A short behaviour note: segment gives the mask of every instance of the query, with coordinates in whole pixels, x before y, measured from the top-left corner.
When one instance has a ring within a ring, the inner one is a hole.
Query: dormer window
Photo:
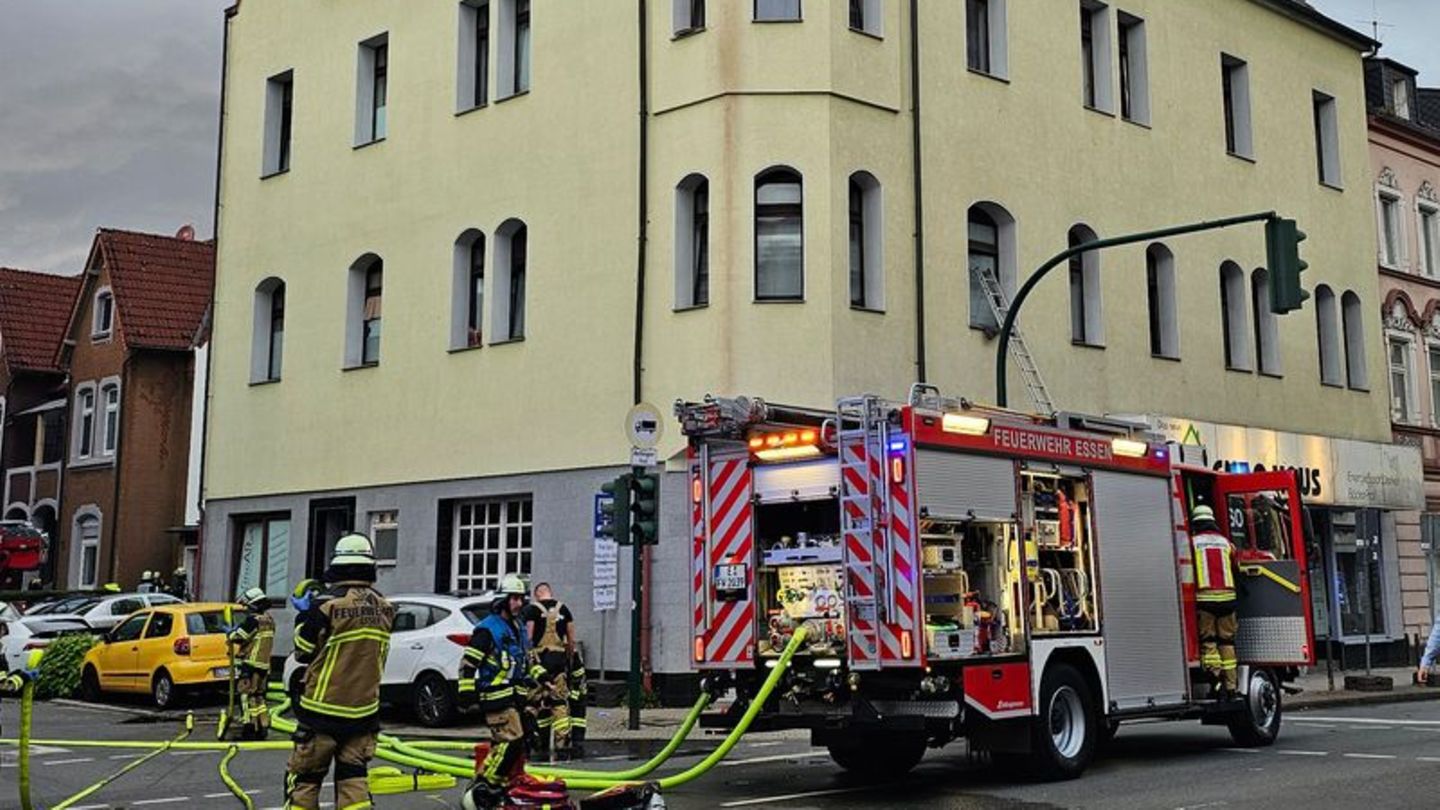
[[[1411,95],[1408,77],[1402,76],[1392,81],[1391,87],[1392,101],[1392,108],[1394,115],[1400,118],[1409,120],[1411,116]]]
[[[113,295],[109,288],[105,288],[95,293],[93,311],[92,339],[110,339],[113,330],[114,302]]]

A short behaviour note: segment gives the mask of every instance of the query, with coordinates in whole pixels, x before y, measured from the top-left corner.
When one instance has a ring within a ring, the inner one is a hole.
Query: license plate
[[[713,583],[715,590],[723,592],[728,591],[742,591],[747,588],[748,578],[748,564],[726,564],[716,566],[714,572]]]
[[[213,676],[217,678],[228,678],[230,675],[230,670],[228,667],[214,668],[212,671]]]

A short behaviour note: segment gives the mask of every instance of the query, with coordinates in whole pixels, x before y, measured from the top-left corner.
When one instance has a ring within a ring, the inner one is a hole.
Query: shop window
[[[1100,274],[1100,252],[1091,250],[1072,256],[1069,261],[1070,304],[1072,343],[1102,348],[1104,343]],[[1084,224],[1072,227],[1068,235],[1069,247],[1074,248],[1098,239],[1096,233]]]
[[[1152,355],[1169,359],[1179,359],[1180,353],[1179,345],[1180,341],[1178,316],[1176,308],[1176,289],[1174,254],[1163,244],[1157,243],[1149,246],[1146,253],[1147,275],[1147,293],[1150,345]]]
[[[533,502],[529,496],[513,498],[465,501],[454,504],[451,570],[451,593],[477,593],[495,590],[504,576],[511,574],[528,576],[531,571],[533,532]]]
[[[1356,512],[1334,513],[1332,524],[1332,541],[1334,550],[1337,610],[1342,636],[1382,636],[1386,634],[1384,561],[1378,532],[1360,532],[1362,526],[1378,523],[1378,519],[1359,520]]]
[[[1321,381],[1323,385],[1344,386],[1343,358],[1339,324],[1339,313],[1338,304],[1333,290],[1328,285],[1318,285],[1315,290],[1315,308],[1317,324],[1317,336]]]
[[[267,594],[278,597],[289,594],[290,518],[288,514],[239,518],[235,522],[236,537],[233,564],[235,593],[242,593],[252,587],[261,587]]]

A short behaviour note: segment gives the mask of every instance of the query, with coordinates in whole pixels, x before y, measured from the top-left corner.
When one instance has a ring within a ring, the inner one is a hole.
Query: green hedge
[[[98,643],[98,638],[88,633],[72,633],[57,638],[46,648],[39,667],[39,676],[36,683],[36,699],[73,698],[79,689],[81,676],[81,665],[86,653]]]

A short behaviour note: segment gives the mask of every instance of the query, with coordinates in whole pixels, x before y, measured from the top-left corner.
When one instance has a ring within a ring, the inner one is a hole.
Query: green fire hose
[[[237,745],[232,744],[221,759],[219,765],[219,773],[222,781],[233,795],[237,797],[247,810],[254,810],[254,802],[234,779],[228,768],[230,761],[238,754],[240,749]]]
[[[143,756],[133,761],[113,774],[93,784],[76,794],[53,806],[52,810],[65,810],[85,798],[91,795],[130,772],[169,750],[175,745],[181,742],[192,733],[194,726],[194,719],[193,714],[187,714],[184,731],[171,741],[164,743],[150,753]]]
[[[30,783],[30,739],[33,720],[33,709],[35,686],[32,678],[26,678],[22,690],[20,716],[19,765],[19,777],[18,781],[19,797],[22,810],[32,810]],[[28,663],[29,672],[35,672],[38,668],[41,651],[37,650],[31,653]]]

